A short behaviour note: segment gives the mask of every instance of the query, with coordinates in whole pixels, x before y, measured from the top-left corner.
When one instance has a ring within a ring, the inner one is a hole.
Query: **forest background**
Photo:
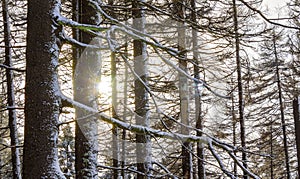
[[[300,0],[283,1],[277,9],[275,1],[231,0],[117,0],[62,0],[2,0],[0,20],[0,57],[0,178],[164,178],[298,178],[300,171],[300,134],[299,111],[300,63],[299,58]],[[266,3],[276,7],[268,9]]]

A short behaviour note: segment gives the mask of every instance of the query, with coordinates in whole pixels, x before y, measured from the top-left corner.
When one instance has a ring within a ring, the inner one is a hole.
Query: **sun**
[[[111,86],[111,79],[107,77],[106,78],[102,78],[100,82],[97,84],[97,88],[100,95],[100,96],[107,97],[111,96],[112,91]]]
[[[111,111],[112,103],[112,94],[111,79],[108,77],[104,77],[106,78],[101,78],[101,81],[97,84],[98,96],[98,102],[99,108],[101,111],[104,110],[104,113],[108,115],[111,115]],[[107,110],[108,108],[109,110]]]

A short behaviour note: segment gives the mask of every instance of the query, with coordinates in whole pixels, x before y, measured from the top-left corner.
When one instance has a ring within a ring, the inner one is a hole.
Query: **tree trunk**
[[[124,122],[127,122],[127,113],[128,93],[128,68],[125,64],[124,81],[124,99],[123,114],[123,118]],[[122,154],[121,159],[122,157],[121,163],[121,167],[124,169],[126,164],[126,134],[127,134],[125,129],[122,129]],[[127,39],[125,39],[125,55],[129,54],[128,53],[128,48]],[[126,176],[125,170],[123,170],[122,169],[121,174],[123,178],[123,179],[127,179],[127,174]]]
[[[235,46],[236,46],[236,61],[237,67],[238,85],[239,111],[240,133],[241,132],[240,136],[241,140],[241,145],[244,150],[246,150],[246,138],[245,129],[244,110],[244,102],[243,93],[242,74],[241,64],[240,53],[240,45],[238,27],[238,18],[237,11],[236,0],[233,0],[233,9],[234,13],[233,17],[234,23]],[[247,163],[247,157],[246,152],[243,151],[242,154],[242,161],[243,165],[246,169],[248,168]],[[243,177],[244,179],[248,179],[248,175],[246,171],[244,171],[244,175]]]
[[[298,96],[294,98],[293,103],[293,114],[294,118],[295,132],[296,142],[297,152],[297,156],[298,166],[297,164],[298,178],[300,175],[300,120],[299,113],[300,107],[299,98]]]
[[[113,51],[111,54],[111,80],[112,94],[111,98],[112,102],[112,117],[114,118],[118,118],[117,113],[118,108],[117,107],[117,77],[116,79],[117,71],[117,66],[116,55]],[[119,154],[120,150],[119,143],[119,130],[117,126],[113,125],[112,130],[112,143],[113,163],[113,167],[115,168],[119,168]],[[113,171],[113,177],[114,179],[118,179],[119,173],[120,170],[116,169],[114,170]],[[109,0],[108,3],[111,6],[115,5],[114,4],[114,0]],[[115,18],[115,15],[113,10],[110,15],[111,15],[111,17]],[[112,34],[111,37],[113,39],[115,38],[115,34]]]
[[[274,151],[273,142],[273,122],[272,120],[270,127],[270,156],[274,156],[273,155]],[[271,178],[274,178],[274,163],[273,159],[274,161],[273,157],[271,157],[270,160],[270,172]]]
[[[76,178],[98,178],[97,163],[98,143],[97,117],[86,117],[88,113],[82,109],[76,108],[75,114],[76,118],[75,143],[75,162]],[[74,100],[91,107],[97,109],[97,101],[98,91],[97,86],[99,81],[98,80],[100,76],[101,64],[100,52],[94,49],[86,48],[84,49],[78,49],[74,51]],[[78,7],[78,12],[79,14],[77,18],[74,15],[75,20],[78,20],[80,23],[91,24],[95,25],[100,23],[100,16],[90,4],[88,0],[83,0],[79,2],[73,2],[74,8]],[[73,36],[83,43],[90,44],[99,45],[101,42],[92,35],[79,31],[78,33],[74,33],[79,37]]]
[[[136,115],[135,117],[137,125],[142,125],[148,127],[150,126],[149,115],[149,103],[147,90],[139,79],[135,79],[134,83],[135,87],[134,86],[135,100],[135,109]],[[150,136],[145,134],[136,134],[136,145],[137,167],[138,171],[143,173],[147,175],[150,174],[151,164],[151,143]],[[141,78],[146,85],[147,83],[148,74],[147,67],[147,53],[146,44],[139,40],[133,40],[134,56],[134,69],[137,74]],[[132,10],[133,20],[133,27],[141,32],[145,32],[145,15],[139,2],[144,2],[144,0],[134,0],[132,3],[133,12]],[[138,174],[136,178],[141,179],[147,178],[149,177],[141,174]]]
[[[202,85],[197,82],[195,84],[195,105],[196,111],[195,109],[196,124],[196,128],[202,131],[203,129],[203,124],[201,103],[201,92],[198,85]],[[198,37],[197,28],[196,30],[194,26],[192,29],[193,49],[194,70],[194,76],[196,79],[200,79],[199,75],[200,71],[199,64],[199,58],[198,60],[199,55],[197,50],[198,48]],[[197,144],[197,158],[198,156],[197,165],[197,169],[198,179],[204,179],[206,178],[204,162],[204,149],[202,145],[198,143]],[[196,4],[195,0],[191,0],[192,15],[191,13],[191,15],[192,21],[196,23],[197,17],[196,10]],[[197,136],[202,136],[202,132],[198,131],[197,132]]]
[[[290,173],[289,159],[288,152],[287,136],[286,131],[286,126],[284,112],[284,108],[282,92],[281,82],[279,70],[279,60],[277,55],[276,38],[274,34],[273,39],[273,45],[275,58],[276,70],[277,83],[279,99],[280,109],[280,113],[283,136],[284,150],[285,157],[285,161],[287,177],[289,179],[291,178]]]
[[[189,125],[189,97],[188,80],[186,76],[180,73],[179,76],[179,86],[180,108],[180,116],[182,124],[187,125]],[[184,141],[183,141],[181,158],[182,156],[182,176],[185,178],[191,178],[192,176],[192,156],[190,152],[191,148],[191,146],[190,142]],[[182,22],[178,22],[177,30],[178,36],[178,51],[182,51],[186,50],[186,28],[184,23]],[[174,5],[174,10],[177,17],[184,20],[185,18],[185,1],[183,0],[179,0],[181,1],[173,1]],[[183,60],[179,60],[179,67],[183,70],[187,72],[187,66],[186,53],[182,54],[181,58],[186,58]],[[188,135],[189,131],[186,127],[182,126],[181,129],[181,133],[184,134]]]
[[[58,65],[58,60],[60,49],[60,41],[58,37],[61,28],[55,24],[53,18],[59,11],[59,4],[58,0],[28,0],[27,33],[26,68],[25,106],[25,129],[23,167],[23,178],[29,179],[38,178],[50,178],[63,179],[65,178],[59,167],[57,152],[58,128],[60,108],[60,93],[58,83],[57,69]]]
[[[112,117],[117,119],[118,118],[117,111],[117,77],[116,79],[117,72],[116,59],[116,55],[113,51],[111,54],[111,76],[112,94]],[[117,126],[113,125],[112,132],[112,142],[113,160],[113,167],[118,168],[119,168],[119,154],[120,150],[119,149],[119,143],[118,145],[119,139],[119,130]],[[117,168],[114,172],[113,177],[114,175],[114,179],[117,179],[119,174],[119,170]]]
[[[14,108],[15,106],[14,86],[13,77],[13,71],[9,69],[6,69],[7,92],[7,100],[8,104],[11,108],[8,109],[9,126],[10,132],[11,150],[12,168],[13,178],[16,179],[20,179],[21,177],[21,171],[20,166],[21,166],[19,154],[19,148],[17,148],[18,144],[19,144],[18,140],[18,136],[17,121],[16,112]],[[7,0],[3,0],[2,3],[3,22],[4,24],[4,33],[5,55],[5,65],[9,67],[12,67],[12,53],[11,48],[10,23],[9,18],[8,5]]]
[[[232,123],[233,139],[233,145],[236,146],[237,144],[237,139],[236,130],[237,120],[235,112],[235,104],[234,100],[235,100],[233,96],[232,97],[231,106],[232,104],[231,109]],[[237,176],[237,162],[234,161],[233,172],[234,176]],[[235,151],[234,150],[234,155],[237,156],[236,154],[238,153]]]

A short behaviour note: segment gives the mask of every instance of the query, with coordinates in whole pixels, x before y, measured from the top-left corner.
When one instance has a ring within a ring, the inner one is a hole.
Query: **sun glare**
[[[101,96],[106,97],[111,96],[111,83],[110,78],[103,78],[102,77],[101,82],[98,83],[97,87],[99,92]]]

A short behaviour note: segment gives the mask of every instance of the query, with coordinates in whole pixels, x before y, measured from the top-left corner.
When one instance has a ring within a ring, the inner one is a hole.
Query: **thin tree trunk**
[[[3,166],[2,168],[3,164],[3,155],[0,155],[0,178],[3,178],[2,174],[4,173]],[[2,131],[7,129],[1,129],[0,132],[0,142],[3,143],[3,140],[5,133]],[[6,118],[4,114],[5,113],[0,113],[0,122],[2,126],[3,122],[3,119]],[[4,87],[4,85],[1,85],[1,94],[3,94],[5,90],[3,89]],[[0,97],[0,103],[3,104],[4,104],[4,98],[2,97]]]
[[[123,114],[123,118],[124,122],[127,122],[127,109],[128,97],[127,99],[128,91],[128,85],[127,87],[128,79],[128,68],[125,64],[124,82],[124,101]],[[121,159],[122,157],[121,163],[122,169],[124,169],[126,165],[126,131],[124,128],[122,131],[122,154]],[[127,57],[128,49],[127,39],[124,40],[126,41],[125,48],[125,54]],[[125,170],[120,171],[122,172],[121,174],[123,178],[123,179],[127,179],[127,174],[126,176]]]
[[[2,179],[5,175],[5,168],[4,168],[6,160],[4,155],[0,155],[0,178]],[[7,127],[0,129],[0,143],[2,143],[6,140],[3,139],[6,137],[6,133]],[[4,112],[0,113],[0,121],[1,125],[8,125],[3,123],[5,123],[7,119],[7,116]],[[0,93],[5,95],[6,91],[5,87],[6,88],[4,83],[1,83],[1,86]],[[5,96],[1,96],[0,99],[0,104],[5,104],[6,101]],[[3,77],[2,75],[0,80],[4,81],[4,75]]]
[[[144,86],[139,79],[135,79],[134,83],[135,87],[134,89],[135,97],[135,109],[136,115],[135,117],[137,125],[141,125],[149,127],[150,126],[149,115],[149,103],[147,91]],[[152,168],[151,163],[151,143],[150,136],[146,134],[136,134],[136,146],[137,166],[137,170],[147,175],[150,174],[150,169]],[[133,40],[134,54],[134,69],[135,71],[143,81],[146,84],[148,84],[147,80],[148,76],[147,65],[147,53],[146,44],[139,40]],[[133,20],[133,27],[141,32],[145,32],[145,15],[140,2],[146,2],[143,0],[135,0],[132,2],[133,12],[132,10]],[[149,177],[138,173],[137,178],[140,179],[149,178]]]
[[[82,118],[89,114],[82,109],[76,108],[75,114],[76,118],[75,143],[75,162],[76,178],[98,178],[97,163],[98,143],[97,132],[98,134],[97,125],[97,118],[92,117],[81,119]],[[86,48],[87,49],[78,49],[74,51],[74,75],[73,73],[74,81],[74,100],[96,109],[97,107],[97,99],[98,93],[97,84],[100,76],[101,62],[100,52],[98,50]],[[99,15],[91,5],[90,5],[88,0],[82,0],[78,2],[74,1],[74,8],[77,8],[78,16],[72,16],[81,23],[90,24],[99,24],[101,20]],[[84,43],[98,45],[101,43],[92,35],[80,31],[74,34],[74,38],[80,38],[78,40]]]
[[[112,99],[111,97],[112,103],[112,117],[114,118],[118,118],[117,113],[117,77],[116,79],[117,72],[116,59],[116,55],[113,51],[111,54],[111,79],[112,95]],[[119,168],[119,154],[120,150],[119,143],[119,130],[117,126],[113,125],[112,128],[112,142],[113,162],[113,167],[118,168]],[[116,179],[118,178],[120,170],[116,169],[114,170],[113,171],[113,178]],[[109,0],[108,3],[111,6],[115,5],[114,4],[114,0]],[[113,11],[112,11],[110,15],[115,18],[115,15]],[[111,37],[113,39],[115,38],[115,34],[112,34]]]
[[[203,125],[201,99],[201,92],[198,87],[199,83],[196,82],[195,91],[195,105],[196,111],[195,109],[196,124],[196,128],[202,130],[203,130]],[[192,29],[193,49],[194,70],[194,76],[196,79],[200,79],[199,75],[200,71],[199,64],[199,58],[198,60],[199,55],[197,50],[198,48],[198,37],[197,28],[196,30],[194,26]],[[197,158],[198,156],[197,163],[197,169],[198,179],[204,179],[206,178],[204,160],[204,149],[202,145],[198,143],[197,144]],[[191,0],[191,4],[192,12],[191,17],[193,22],[196,22],[197,18],[196,10],[196,4],[195,0]],[[197,136],[202,136],[202,132],[198,131],[197,132]]]
[[[117,95],[116,70],[116,60],[115,55],[113,52],[111,55],[111,70],[112,96],[112,117],[117,119],[118,118],[116,110],[117,110]],[[113,125],[112,130],[112,142],[113,160],[113,167],[118,168],[119,168],[119,151],[120,153],[119,145],[118,140],[119,142],[119,130],[117,126]],[[119,175],[119,170],[117,169],[113,171],[113,173],[114,179],[117,179]]]
[[[189,125],[189,97],[188,80],[186,76],[180,73],[179,76],[179,86],[180,108],[180,114],[181,122],[185,125]],[[190,152],[191,150],[191,146],[190,142],[184,141],[183,141],[181,158],[182,156],[182,176],[185,178],[190,178],[193,176],[192,173],[192,156]],[[182,22],[178,22],[177,32],[178,34],[178,51],[182,51],[186,50],[186,35],[185,24]],[[181,19],[185,19],[185,2],[184,0],[180,0],[178,1],[173,1],[175,14]],[[179,60],[179,66],[182,70],[187,71],[187,60]],[[181,133],[184,134],[189,134],[189,130],[186,127],[182,126],[181,129]],[[186,58],[186,53],[182,54],[181,58]]]
[[[277,51],[276,42],[276,38],[274,34],[273,39],[273,45],[275,58],[276,70],[277,83],[279,99],[280,109],[281,122],[283,135],[284,151],[285,157],[285,161],[287,177],[289,179],[291,178],[290,173],[289,159],[288,152],[287,136],[286,131],[286,126],[284,113],[284,109],[282,91],[281,82],[279,70],[279,61]]]
[[[239,111],[240,133],[241,132],[240,136],[241,140],[241,145],[243,149],[243,150],[246,150],[246,137],[245,128],[244,109],[244,102],[243,93],[242,74],[241,64],[240,53],[240,45],[238,29],[238,18],[237,11],[236,0],[233,0],[233,7],[234,15],[233,13],[234,27],[235,42],[236,50],[236,61],[237,67],[238,85]],[[244,151],[242,153],[242,161],[243,165],[246,169],[248,168],[247,163],[247,156],[245,151]],[[246,171],[244,171],[243,177],[244,179],[248,179],[248,175]]]
[[[116,59],[116,55],[113,51],[111,54],[111,76],[112,94],[112,117],[114,118],[118,118],[116,110],[117,110],[117,80],[116,76],[117,74]],[[117,126],[113,125],[112,130],[112,144],[113,150],[112,148],[113,154],[113,167],[118,168],[119,168],[119,151],[120,153],[118,141],[119,141],[119,130]],[[115,179],[117,179],[119,174],[119,170],[114,170],[113,175]]]
[[[21,179],[21,171],[20,166],[21,166],[19,154],[19,150],[17,147],[19,143],[18,138],[17,120],[16,113],[15,109],[9,107],[8,112],[10,134],[11,148],[12,168],[13,178],[16,179]],[[11,42],[10,29],[10,25],[7,0],[2,0],[2,11],[3,15],[4,31],[5,56],[5,65],[9,67],[12,67],[12,54],[10,40]],[[8,106],[14,107],[15,105],[14,87],[13,76],[13,71],[9,69],[6,69],[7,92],[7,96]]]
[[[269,159],[271,160],[270,163],[270,168],[271,178],[274,178],[274,165],[273,152],[274,154],[273,149],[274,151],[273,144],[273,121],[271,122],[270,131],[270,155],[273,156]]]
[[[57,149],[59,116],[60,112],[60,93],[58,83],[57,68],[59,63],[58,59],[60,51],[60,40],[58,35],[61,29],[53,20],[59,11],[59,1],[55,0],[28,0],[27,30],[26,68],[25,106],[25,120],[23,170],[23,178],[29,179],[38,178],[49,178],[64,179],[65,177],[59,167]]]
[[[231,108],[232,122],[233,140],[233,145],[236,146],[237,144],[237,139],[236,130],[237,120],[235,112],[235,105],[234,100],[235,100],[233,96],[232,97],[231,106],[232,104]],[[233,172],[234,176],[237,176],[237,164],[234,160],[234,165]],[[234,155],[236,156],[236,151],[234,151]]]
[[[300,122],[299,111],[300,109],[299,96],[298,96],[293,99],[293,114],[294,118],[295,132],[296,142],[297,152],[297,156],[298,166],[297,164],[298,178],[300,175]]]

